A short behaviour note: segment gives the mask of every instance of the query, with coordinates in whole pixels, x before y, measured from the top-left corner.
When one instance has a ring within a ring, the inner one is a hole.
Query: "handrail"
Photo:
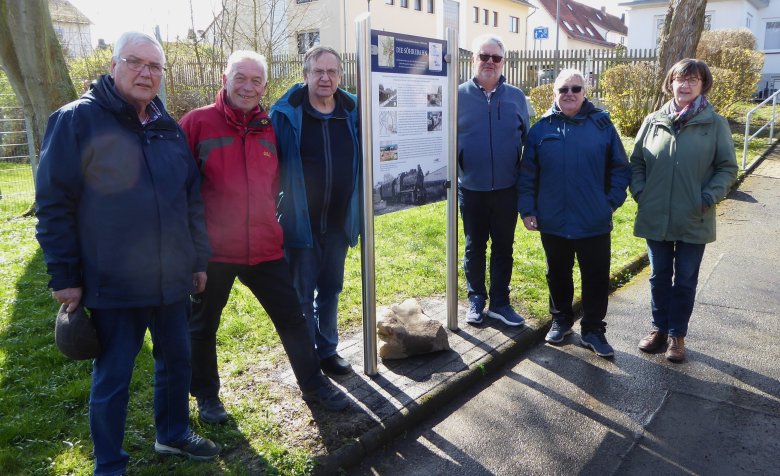
[[[744,142],[742,162],[742,171],[746,170],[746,166],[748,147],[749,142],[768,126],[770,126],[769,146],[772,144],[774,131],[774,124],[777,117],[777,108],[778,94],[780,94],[780,90],[778,90],[748,112],[746,116]],[[772,114],[771,119],[754,133],[750,136],[750,120],[753,113],[771,100],[772,102]]]

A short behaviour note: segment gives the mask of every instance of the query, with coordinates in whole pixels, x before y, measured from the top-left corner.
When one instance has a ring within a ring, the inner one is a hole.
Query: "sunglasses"
[[[557,89],[560,94],[568,94],[571,89],[572,94],[573,93],[579,93],[583,90],[583,86],[574,86],[568,87],[569,86],[564,86]]]
[[[490,59],[492,59],[493,63],[498,63],[502,61],[503,57],[499,55],[480,54],[478,55],[479,59],[483,62],[487,62]]]

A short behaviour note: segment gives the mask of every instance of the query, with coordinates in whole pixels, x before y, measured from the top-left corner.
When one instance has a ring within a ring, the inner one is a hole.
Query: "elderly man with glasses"
[[[202,291],[206,283],[206,267],[210,252],[203,216],[199,173],[180,129],[157,96],[166,59],[161,46],[152,36],[137,32],[123,33],[114,45],[110,73],[99,77],[80,98],[51,114],[42,145],[40,166],[36,177],[37,235],[51,279],[54,299],[72,311],[81,306],[89,309],[103,352],[94,362],[88,414],[94,447],[96,475],[124,475],[130,456],[122,449],[133,368],[148,328],[151,335],[155,362],[154,391],[155,450],[160,453],[183,455],[198,461],[217,457],[220,447],[191,431],[189,420],[190,351],[187,320],[190,310],[189,293]]]
[[[359,230],[359,185],[361,153],[358,138],[357,98],[339,87],[343,70],[341,58],[334,49],[324,46],[315,46],[305,53],[303,70],[304,82],[293,86],[272,108],[271,117],[277,137],[281,170],[281,198],[279,208],[279,218],[284,231],[285,250],[292,270],[295,286],[309,324],[322,370],[330,374],[342,375],[351,372],[351,365],[337,353],[338,336],[337,319],[338,302],[344,279],[344,268],[348,247],[357,245]]]
[[[482,323],[485,315],[501,321],[510,326],[522,326],[525,320],[512,308],[509,295],[513,261],[512,254],[515,230],[518,217],[516,183],[522,150],[529,128],[529,117],[525,95],[521,90],[508,84],[502,73],[504,62],[504,46],[499,36],[485,35],[477,38],[473,45],[473,67],[476,72],[473,79],[460,85],[458,92],[458,197],[466,241],[464,267],[468,290],[469,308],[465,321],[472,325]],[[490,292],[485,289],[487,240],[491,239],[490,274]]]

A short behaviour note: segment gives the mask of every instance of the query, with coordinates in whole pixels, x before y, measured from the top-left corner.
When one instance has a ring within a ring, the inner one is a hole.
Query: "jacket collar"
[[[595,105],[586,98],[577,114],[572,118],[569,117],[563,114],[558,105],[554,103],[551,107],[541,118],[542,119],[548,118],[550,121],[554,118],[569,122],[573,122],[579,124],[586,120],[591,115],[603,112],[602,109],[595,107]]]
[[[215,107],[218,111],[222,112],[228,124],[241,129],[246,128],[254,130],[269,125],[267,115],[260,105],[256,106],[253,110],[246,114],[242,111],[231,106],[228,101],[227,96],[227,92],[223,87],[217,94],[215,102]]]
[[[288,102],[291,107],[296,108],[302,107],[304,99],[308,97],[308,86],[303,83],[298,83],[291,88],[286,95],[282,98],[281,102]],[[338,106],[340,104],[346,114],[351,113],[356,108],[356,104],[354,100],[339,87],[334,94]]]
[[[138,117],[137,112],[134,107],[122,98],[116,90],[115,84],[113,78],[108,74],[104,74],[91,84],[89,90],[82,95],[82,98],[94,101],[117,117],[117,119],[127,127],[133,129],[139,129],[143,128]],[[160,117],[146,126],[153,129],[162,129],[175,130],[177,127],[175,122],[167,112],[162,102],[156,95],[153,100],[154,106],[160,113]]]

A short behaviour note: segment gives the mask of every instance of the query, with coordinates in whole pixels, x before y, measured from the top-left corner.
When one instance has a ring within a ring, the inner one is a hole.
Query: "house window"
[[[298,54],[305,54],[308,49],[312,47],[320,44],[320,35],[318,30],[316,31],[312,31],[302,32],[297,34],[297,38]]]
[[[655,24],[654,37],[654,42],[657,48],[658,44],[659,45],[662,32],[665,20],[665,16],[656,16],[654,19]]]
[[[396,0],[385,0],[385,3],[388,5],[394,5],[395,1]]]
[[[509,31],[513,33],[518,33],[519,31],[519,19],[518,17],[510,16],[510,22]]]
[[[712,14],[705,14],[704,18],[704,22],[703,31],[710,31],[711,29],[712,18]]]
[[[493,14],[493,25],[494,27],[498,27],[498,12],[494,11]]]
[[[746,28],[751,28],[752,26],[752,22],[753,16],[749,13],[747,13],[746,16],[746,20],[745,24]]]
[[[434,0],[427,0],[427,12],[430,13],[434,13]]]
[[[775,21],[771,22],[767,22],[764,43],[764,50],[771,50],[780,49],[780,21]]]
[[[422,9],[422,0],[415,0],[414,3],[414,9],[418,11],[421,11]]]
[[[408,0],[400,0],[400,7],[404,8],[408,8]]]
[[[474,19],[474,23],[479,23],[479,8],[477,7],[473,7]]]
[[[489,10],[487,9],[483,9],[484,25],[489,25]]]

